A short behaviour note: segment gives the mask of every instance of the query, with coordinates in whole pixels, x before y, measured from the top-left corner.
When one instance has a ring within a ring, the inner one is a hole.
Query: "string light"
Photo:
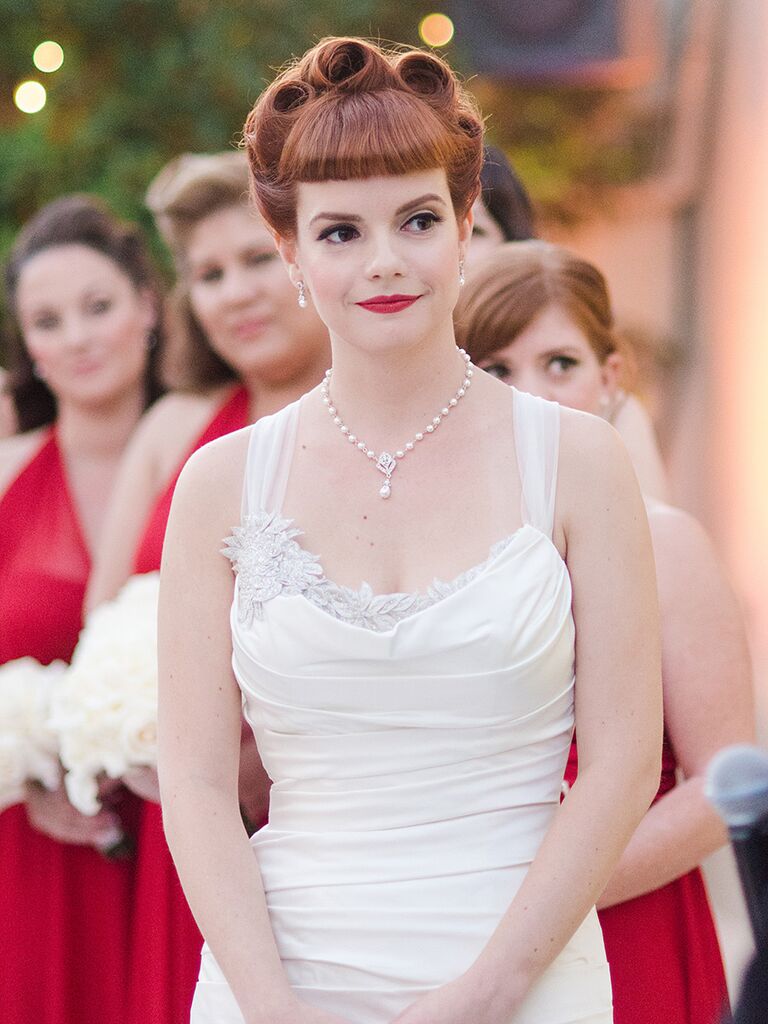
[[[424,43],[433,47],[439,47],[446,46],[453,38],[455,29],[452,21],[447,15],[440,13],[432,13],[424,17],[419,24],[419,34]]]
[[[64,60],[64,52],[60,44],[54,41],[49,40],[41,43],[35,48],[33,55],[33,62],[36,68],[41,71],[47,73],[51,73],[60,69]]]
[[[27,80],[19,84],[15,90],[14,95],[14,102],[18,109],[25,113],[30,114],[39,112],[45,105],[47,98],[46,90],[42,84],[34,80]]]

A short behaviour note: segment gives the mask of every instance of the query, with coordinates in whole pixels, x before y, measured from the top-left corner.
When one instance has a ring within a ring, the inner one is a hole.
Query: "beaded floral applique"
[[[516,533],[494,544],[487,559],[448,582],[436,579],[426,593],[397,593],[377,595],[366,582],[358,590],[333,583],[324,576],[319,557],[305,550],[296,540],[303,532],[276,513],[262,510],[245,516],[241,525],[234,528],[222,551],[231,561],[238,578],[239,619],[246,623],[263,616],[263,603],[280,595],[302,595],[333,617],[350,624],[376,631],[386,631],[403,619],[448,597],[465,586],[476,577],[512,543]]]
[[[306,551],[293,539],[302,532],[293,527],[291,521],[282,518],[275,512],[259,511],[244,517],[241,525],[233,528],[232,535],[225,539],[222,551],[231,561],[239,582],[240,621],[250,621],[253,617],[261,618],[263,614],[263,603],[281,594],[292,595],[304,594],[322,579],[322,569],[318,557]]]

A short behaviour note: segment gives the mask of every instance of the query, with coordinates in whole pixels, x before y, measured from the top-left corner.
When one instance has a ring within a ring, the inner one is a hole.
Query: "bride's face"
[[[434,169],[405,175],[299,184],[298,191],[296,240],[279,245],[295,283],[302,279],[331,335],[356,346],[381,350],[402,344],[411,344],[448,328],[459,291],[459,267],[471,230],[471,214],[457,223],[444,170]]]

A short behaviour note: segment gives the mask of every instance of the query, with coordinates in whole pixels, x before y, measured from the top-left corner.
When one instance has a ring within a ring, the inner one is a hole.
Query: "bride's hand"
[[[92,846],[103,852],[119,844],[123,837],[120,819],[116,814],[103,809],[93,816],[80,813],[69,801],[63,786],[51,792],[38,785],[29,785],[27,789],[26,810],[29,821],[34,828],[56,840],[68,844]]]
[[[273,1014],[270,1015],[270,1024],[354,1024],[351,1020],[318,1009],[296,1000],[288,1011],[286,1016],[280,1016],[278,1021]],[[266,1024],[263,1018],[253,1024]]]
[[[139,797],[146,800],[160,803],[160,795],[159,782],[156,768],[148,766],[131,768],[123,775],[122,780],[126,787]]]
[[[479,989],[467,974],[457,979],[427,993],[419,998],[395,1018],[392,1024],[473,1024],[507,1024],[523,999],[510,1001],[508,997],[502,1002],[496,994]]]

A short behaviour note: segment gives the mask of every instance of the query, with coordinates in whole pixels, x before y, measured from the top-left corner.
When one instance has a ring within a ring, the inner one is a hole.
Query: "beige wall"
[[[759,726],[763,740],[768,739],[768,5],[762,0],[711,0],[728,4],[729,24],[726,46],[715,55],[722,59],[717,105],[706,140],[692,251],[686,253],[677,223],[679,211],[662,206],[641,212],[637,210],[586,225],[563,240],[602,268],[610,284],[618,320],[663,335],[675,332],[683,279],[689,269],[693,271],[697,358],[688,370],[680,405],[680,419],[671,454],[670,469],[676,502],[696,514],[711,530],[745,610],[755,660]],[[732,988],[750,948],[750,935],[736,878],[726,850],[707,867]],[[693,268],[680,264],[692,259]]]

